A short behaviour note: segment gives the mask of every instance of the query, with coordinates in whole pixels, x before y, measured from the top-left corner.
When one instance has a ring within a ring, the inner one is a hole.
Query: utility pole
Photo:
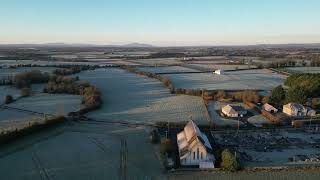
[[[169,135],[170,137],[169,132],[170,131],[169,124],[169,119],[168,122],[168,126],[167,135],[167,140]]]
[[[238,123],[237,127],[238,125],[237,130],[237,135],[239,133],[240,121],[240,117],[238,115]]]
[[[311,130],[312,117],[313,116],[310,116],[309,129]]]

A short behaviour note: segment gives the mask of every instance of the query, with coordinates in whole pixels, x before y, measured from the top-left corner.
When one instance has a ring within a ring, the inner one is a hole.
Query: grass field
[[[222,75],[218,75],[210,73],[190,74],[176,74],[168,75],[172,81],[176,88],[195,89],[220,90],[270,90],[274,87],[279,85],[283,83],[285,76],[279,75],[263,69],[264,70],[246,70],[238,71],[226,72]]]
[[[48,94],[37,94],[37,95],[20,99],[6,106],[10,107],[28,110],[35,111],[35,112],[44,113],[57,116],[61,115],[65,115],[70,112],[76,111],[80,108],[81,102],[81,96],[70,95],[54,94],[56,95]],[[30,122],[44,119],[45,117],[41,115],[37,114],[33,114],[28,112],[24,112],[10,109],[0,109],[0,128],[4,129],[22,127],[26,125]]]
[[[119,179],[120,161],[121,153],[121,139],[125,140],[127,144],[126,152],[128,152],[127,169],[127,176],[131,179],[164,179],[163,168],[159,159],[159,154],[156,146],[152,145],[149,141],[148,134],[149,129],[144,128],[128,127],[104,123],[86,122],[77,122],[58,128],[53,132],[47,132],[24,139],[5,147],[0,147],[0,168],[4,171],[0,171],[0,176],[9,179],[41,179],[39,169],[45,172],[52,179]],[[154,123],[158,121],[185,121],[189,120],[190,116],[197,122],[209,123],[205,116],[205,108],[200,97],[178,96],[171,95],[166,88],[162,86],[160,82],[156,80],[138,76],[119,69],[98,69],[96,70],[83,72],[79,74],[80,79],[87,80],[98,87],[103,94],[104,103],[101,109],[88,114],[89,117],[105,121],[112,120],[120,120],[146,122]],[[15,168],[14,172],[8,170]],[[24,165],[20,165],[23,160]]]
[[[140,71],[156,73],[174,73],[179,72],[177,73],[184,72],[200,72],[199,70],[187,68],[188,67],[176,66],[168,66],[164,67],[141,67],[137,69]]]
[[[205,115],[205,108],[201,98],[200,97],[184,96],[183,95],[179,96],[171,95],[167,89],[157,80],[144,77],[129,73],[123,70],[117,69],[98,69],[94,71],[83,72],[77,75],[81,79],[86,80],[95,85],[102,91],[104,102],[106,102],[101,109],[91,113],[89,115],[99,119],[124,120],[143,122],[148,122],[169,121],[173,122],[186,121],[190,119],[190,115],[198,124],[204,124],[208,123],[207,117]]]
[[[198,69],[206,71],[213,71],[218,69],[225,70],[230,70],[245,69],[256,68],[256,66],[250,65],[231,65],[215,64],[188,64],[189,67],[193,67],[194,69]]]
[[[180,59],[174,58],[155,58],[151,59],[143,59],[131,60],[129,61],[145,65],[153,65],[151,66],[160,65],[171,65],[182,64],[182,62],[178,60]]]
[[[320,67],[292,67],[288,68],[286,68],[284,69],[290,71],[288,72],[297,73],[320,73]]]
[[[20,68],[10,69],[0,69],[0,78],[4,77],[13,76],[18,73],[25,72],[33,70],[40,70],[41,72],[45,72],[50,73],[54,70],[58,68],[52,67],[18,67]]]

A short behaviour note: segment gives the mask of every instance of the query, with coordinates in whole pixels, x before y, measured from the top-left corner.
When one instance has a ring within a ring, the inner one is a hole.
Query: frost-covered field
[[[286,76],[279,75],[263,69],[264,70],[246,70],[238,71],[226,72],[222,75],[218,75],[210,73],[190,74],[176,74],[168,75],[172,81],[176,88],[196,89],[221,90],[244,90],[248,89],[263,90],[269,90],[276,86],[282,84]]]
[[[12,68],[6,69],[7,68],[1,69],[0,70],[0,78],[4,77],[13,76],[18,73],[25,72],[33,70],[40,70],[41,72],[45,72],[50,73],[56,69],[58,68],[52,67],[18,67],[20,68],[10,69]]]
[[[167,73],[184,72],[199,72],[198,70],[192,69],[186,67],[178,66],[166,66],[164,67],[142,67],[138,68],[138,70],[147,72],[158,73]]]
[[[68,65],[99,65],[102,63],[96,62],[85,62],[63,61],[42,61],[24,60],[17,60],[19,61],[13,60],[0,60],[0,66],[7,66],[24,65],[28,65],[45,66],[51,66]]]
[[[291,67],[287,68],[284,69],[286,69],[290,71],[290,72],[303,73],[320,73],[320,67]]]
[[[131,60],[131,62],[133,62],[146,65],[171,65],[182,64],[182,62],[177,58],[155,58],[151,59],[143,59]]]
[[[123,128],[120,130],[114,130],[110,127],[106,126],[74,124],[71,128],[67,126],[58,128],[28,137],[4,147],[0,147],[0,176],[5,179],[30,179],[34,180],[41,179],[41,175],[47,174],[50,179],[68,180],[73,179],[85,180],[90,179],[119,179],[120,155],[121,144],[120,138],[124,135],[127,143],[128,155],[127,167],[128,167],[128,179],[162,179],[162,168],[160,162],[157,158],[152,145],[148,141],[145,131],[141,129],[129,128]]]
[[[245,69],[256,68],[256,66],[250,65],[230,65],[214,64],[188,64],[189,67],[194,67],[195,69],[208,70],[214,71],[215,70],[219,69],[226,70],[230,70]]]
[[[20,141],[5,147],[0,147],[0,168],[5,171],[0,171],[0,176],[10,179],[39,179],[39,167],[45,170],[51,179],[119,179],[121,150],[124,146],[121,147],[121,139],[125,140],[127,144],[127,149],[123,149],[128,152],[127,169],[129,179],[163,179],[163,168],[159,159],[158,147],[153,145],[149,142],[147,129],[121,126],[100,122],[75,122],[71,126],[67,125],[52,132],[43,132],[42,135],[35,135],[25,140]],[[91,118],[106,120],[146,121],[154,122],[158,120],[181,120],[176,117],[183,111],[197,111],[194,115],[197,119],[197,113],[202,109],[203,105],[198,98],[192,98],[188,101],[191,105],[179,106],[178,102],[185,101],[183,96],[171,96],[166,88],[162,87],[157,80],[149,79],[131,74],[119,69],[99,69],[94,71],[87,71],[79,74],[80,79],[85,79],[98,86],[103,93],[104,104],[101,109],[88,114]],[[8,170],[13,168],[15,168],[14,172]],[[23,160],[24,165],[20,165]],[[168,99],[171,97],[175,99]]]
[[[81,96],[72,95],[54,94],[55,95],[49,94],[37,94],[37,95],[24,98],[18,100],[8,105],[7,106],[36,112],[59,116],[57,115],[65,115],[70,112],[76,111],[80,108],[81,104]],[[30,121],[44,118],[42,115],[29,113],[30,112],[24,112],[11,109],[0,109],[0,128],[8,128],[13,127],[11,128],[19,127],[23,126],[30,122]]]
[[[137,66],[135,65],[140,65],[140,64],[132,62],[127,60],[115,59],[84,59],[87,61],[91,63],[98,63],[102,65],[108,64],[113,65],[133,65]]]
[[[0,60],[0,66],[9,66],[21,64],[21,65],[30,64],[34,63],[36,61],[30,60]]]
[[[207,117],[205,115],[205,108],[201,98],[200,97],[184,96],[179,96],[171,95],[167,89],[161,85],[161,83],[157,80],[135,75],[119,69],[112,69],[98,69],[94,71],[89,71],[83,72],[77,75],[81,79],[86,80],[95,85],[101,90],[103,97],[105,103],[101,109],[91,113],[89,115],[97,119],[118,120],[145,122],[170,121],[172,122],[187,121],[192,117],[197,123],[202,124],[208,123]]]

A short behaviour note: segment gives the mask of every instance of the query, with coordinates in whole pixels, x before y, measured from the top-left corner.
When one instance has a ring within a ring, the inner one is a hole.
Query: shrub
[[[309,94],[308,90],[301,86],[293,86],[295,87],[291,87],[288,91],[287,98],[286,100],[289,104],[289,102],[293,102],[302,104],[306,103],[308,98]]]
[[[21,96],[23,97],[27,97],[31,95],[31,89],[29,88],[25,88],[21,89]]]
[[[51,76],[49,81],[45,87],[44,92],[51,93],[65,93],[70,94],[81,95],[83,98],[83,103],[87,108],[94,109],[100,106],[102,102],[101,98],[101,94],[98,89],[94,86],[90,85],[88,82],[84,81],[80,81],[78,82],[76,78],[69,77],[63,76],[58,76],[54,75],[56,76]]]
[[[260,97],[256,91],[250,90],[245,90],[247,91],[242,91],[234,93],[233,98],[238,101],[248,102],[252,102],[257,103],[260,101]]]
[[[270,96],[264,96],[261,101],[263,104],[270,103]]]
[[[48,82],[49,78],[49,74],[47,73],[42,73],[41,71],[37,70],[33,70],[31,71],[19,73],[14,76],[14,83],[15,87],[19,88],[19,89],[27,87],[30,87],[31,84],[38,83],[44,83]]]
[[[101,99],[99,90],[95,87],[93,86],[89,86],[91,87],[86,87],[84,90],[82,96],[83,94],[84,104],[87,106],[96,106],[101,104]]]
[[[60,75],[70,75],[78,73],[80,73],[83,68],[81,67],[70,67],[72,68],[57,69],[53,71],[53,74]]]
[[[11,95],[7,95],[5,98],[5,104],[9,104],[13,102],[13,97]]]
[[[226,98],[226,94],[225,91],[221,90],[219,90],[214,97],[216,99],[214,100],[225,99]]]
[[[166,138],[165,138],[161,140],[161,153],[165,154],[163,153],[165,153],[169,154],[173,152],[174,148],[174,147],[170,139]]]
[[[155,129],[150,132],[150,137],[151,143],[155,144],[158,143],[159,143],[160,139],[160,137],[158,131]]]
[[[284,100],[285,100],[286,95],[284,90],[282,86],[281,85],[276,87],[272,90],[270,98],[270,103],[275,104],[279,106],[281,106],[282,105]]]
[[[224,149],[221,155],[222,160],[221,165],[221,167],[225,170],[227,170],[233,172],[240,170],[240,165],[233,153],[228,149]]]
[[[320,74],[293,74],[288,77],[284,83],[285,85],[289,87],[289,92],[292,88],[293,89],[292,91],[303,89],[304,91],[304,95],[308,97],[319,97],[320,95]],[[298,95],[298,98],[300,98],[297,92],[296,93],[291,95]],[[295,98],[293,97],[292,97],[293,99]]]
[[[311,104],[313,109],[319,109],[320,107],[320,100],[317,98],[313,98]]]

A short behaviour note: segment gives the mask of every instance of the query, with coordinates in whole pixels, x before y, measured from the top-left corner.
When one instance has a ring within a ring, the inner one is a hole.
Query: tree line
[[[78,81],[78,78],[62,76],[55,75],[51,75],[53,76],[50,76],[49,80],[44,89],[45,94],[46,93],[57,94],[61,93],[66,94],[82,95],[83,99],[82,103],[87,107],[85,108],[95,109],[100,107],[102,103],[101,94],[97,87],[96,87],[85,81]]]

